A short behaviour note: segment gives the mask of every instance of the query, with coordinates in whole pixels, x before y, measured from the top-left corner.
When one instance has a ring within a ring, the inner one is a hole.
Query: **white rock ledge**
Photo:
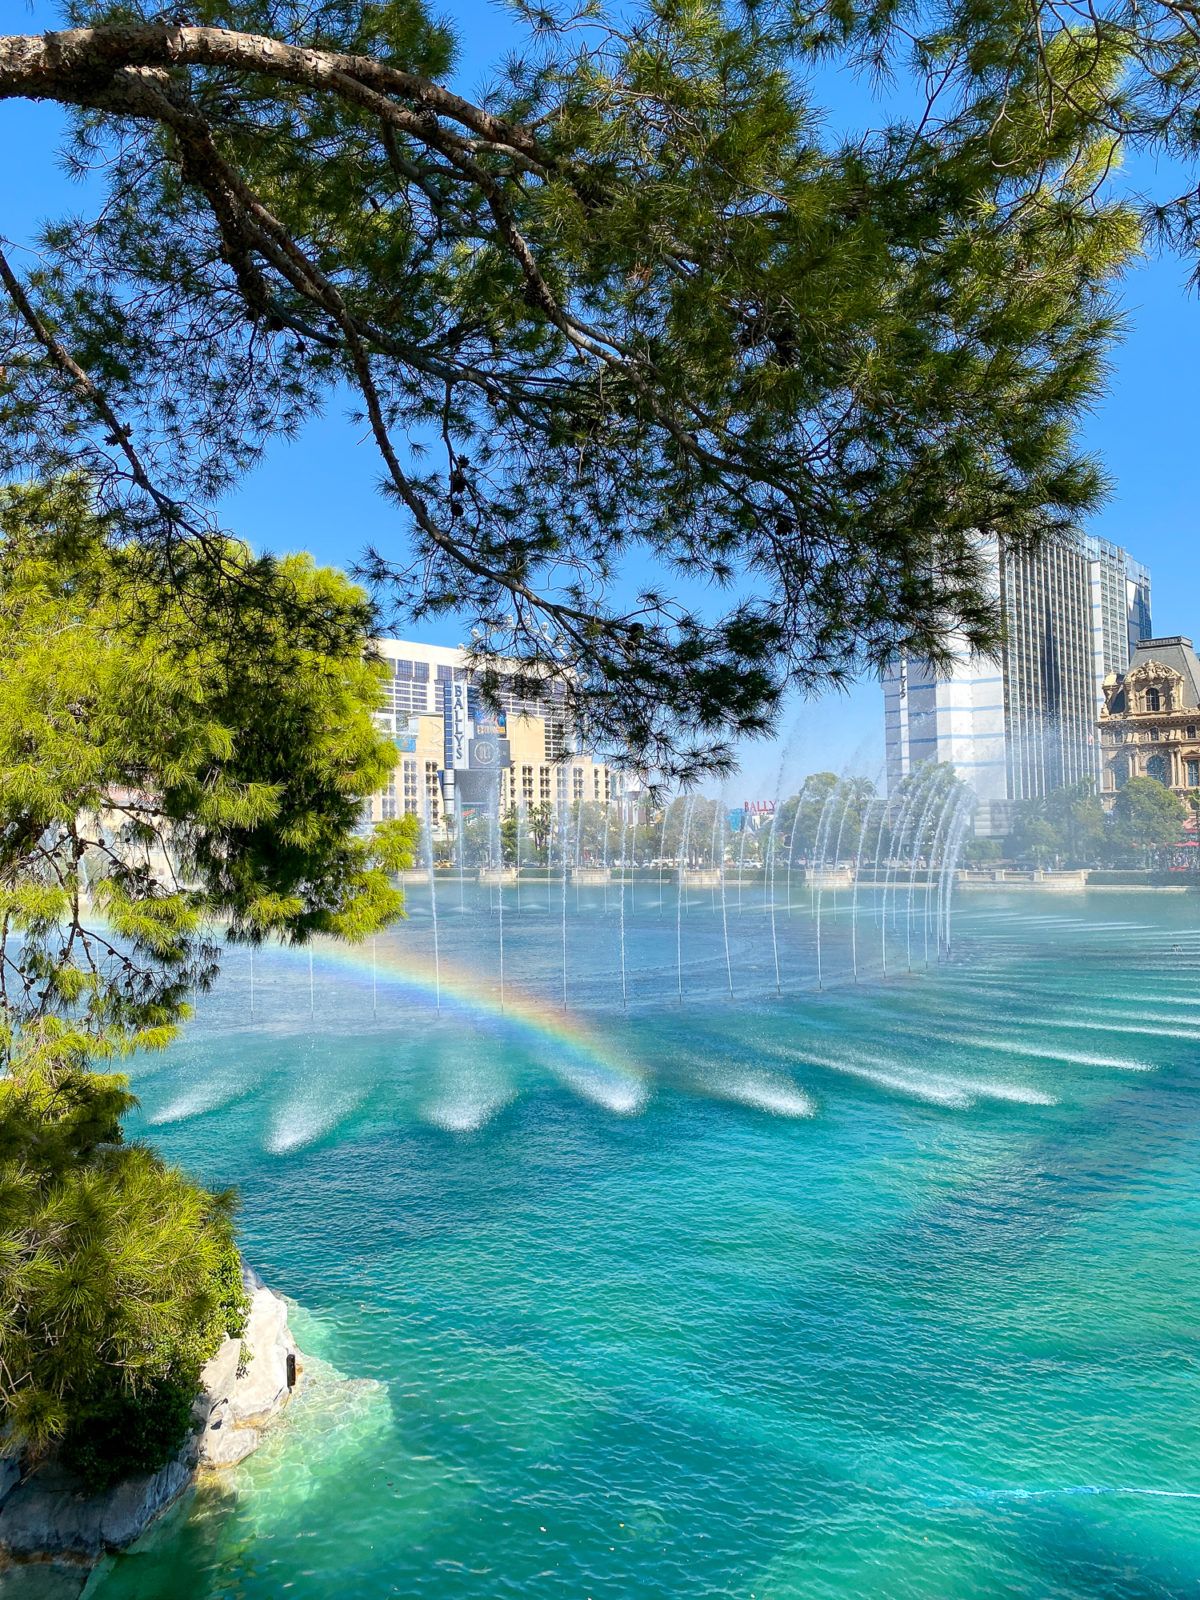
[[[135,1476],[98,1495],[84,1495],[67,1472],[53,1459],[23,1474],[20,1461],[10,1455],[0,1456],[0,1569],[8,1561],[43,1561],[90,1565],[107,1551],[120,1550],[138,1539],[152,1521],[187,1489],[200,1470],[224,1468],[240,1462],[259,1445],[263,1429],[290,1399],[289,1377],[300,1372],[295,1343],[288,1327],[286,1302],[271,1292],[250,1268],[242,1272],[251,1301],[244,1340],[228,1339],[202,1371],[202,1386],[193,1410],[195,1428],[175,1458],[154,1474]],[[243,1342],[250,1356],[244,1368],[241,1364]]]

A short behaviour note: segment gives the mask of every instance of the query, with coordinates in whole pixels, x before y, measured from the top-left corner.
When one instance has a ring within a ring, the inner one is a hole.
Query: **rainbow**
[[[380,940],[374,944],[351,946],[322,941],[311,946],[316,965],[337,968],[365,986],[384,985],[444,1014],[450,1013],[473,1027],[526,1046],[548,1062],[554,1072],[577,1092],[614,1112],[631,1115],[642,1108],[648,1092],[644,1076],[576,1013],[508,988],[503,999],[483,986],[478,976],[442,958],[438,964],[415,950],[394,948]],[[280,952],[294,962],[306,962],[309,950],[292,946]]]

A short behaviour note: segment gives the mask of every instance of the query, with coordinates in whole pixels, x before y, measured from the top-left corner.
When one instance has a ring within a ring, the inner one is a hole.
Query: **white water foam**
[[[1200,1030],[1117,1021],[1109,1022],[1091,1015],[1082,1016],[1054,1011],[1045,1015],[1033,1017],[1014,1017],[1006,1019],[1008,1025],[1019,1030],[1082,1030],[1178,1039],[1200,1043]],[[979,1022],[979,1007],[943,1006],[939,1010],[939,1017],[953,1024],[960,1021],[967,1025]],[[950,1040],[964,1040],[961,1034],[942,1029],[940,1036]]]
[[[1074,1014],[1069,1012],[1061,1013],[1062,1020],[1069,1022],[1089,1020],[1154,1024],[1154,1019],[1159,1013],[1152,1007],[1145,1010],[1130,1010],[1116,1009],[1103,1012],[1097,1018],[1091,1013],[1077,1018]],[[1200,1040],[1200,1028],[1194,1028],[1189,1032],[1177,1036],[1190,1037]],[[1185,1016],[1168,1018],[1168,1021],[1184,1024],[1189,1023],[1192,1019]],[[1114,997],[1106,995],[1105,1000]]]
[[[716,1097],[740,1103],[775,1115],[797,1118],[811,1118],[817,1114],[817,1104],[810,1096],[788,1081],[764,1073],[748,1072],[744,1075],[718,1078],[705,1088]]]
[[[285,1154],[313,1144],[349,1117],[365,1097],[365,1090],[328,1097],[323,1094],[289,1100],[274,1113],[262,1147],[270,1154]]]
[[[879,1067],[818,1057],[807,1053],[795,1052],[793,1059],[827,1070],[857,1079],[911,1098],[955,1109],[967,1109],[972,1103],[971,1096],[949,1080],[894,1070],[889,1064]]]
[[[642,1085],[595,1071],[591,1071],[559,1063],[551,1068],[559,1080],[580,1096],[619,1115],[631,1115],[640,1112],[646,1102],[646,1091]]]
[[[476,1100],[468,1099],[452,1102],[439,1102],[425,1109],[423,1113],[425,1120],[447,1132],[466,1133],[477,1131],[493,1119],[511,1099],[511,1095]]]
[[[225,1080],[192,1086],[160,1109],[145,1118],[150,1126],[160,1126],[190,1119],[227,1106],[247,1092],[245,1085]]]
[[[988,998],[1008,998],[1024,1003],[1034,996],[1040,1001],[1062,1001],[1079,1004],[1089,997],[1081,993],[1079,982],[1063,977],[1030,975],[973,969],[941,975],[945,990],[957,1000],[986,992]],[[1173,975],[1146,973],[1147,983],[1134,990],[1117,990],[1104,983],[1098,985],[1096,999],[1106,1002],[1152,1007],[1162,1004],[1190,1007],[1200,1010],[1200,1000],[1193,991],[1183,995],[1164,995],[1150,985],[1158,979],[1177,986],[1182,980]],[[1133,974],[1127,972],[1122,974],[1128,981]],[[1190,973],[1186,982],[1191,989],[1192,979]]]
[[[1045,1106],[1058,1104],[1056,1097],[1034,1086],[980,1079],[963,1078],[956,1076],[948,1081],[963,1089],[967,1093],[980,1098],[1012,1103]]]
[[[477,1131],[491,1121],[516,1095],[511,1087],[498,1084],[490,1087],[474,1086],[468,1084],[434,1102],[422,1111],[424,1119],[435,1126],[452,1133],[468,1133]]]
[[[986,989],[989,998],[1008,999],[1028,1005],[1031,999],[1043,1004],[1063,1003],[1077,1005],[1081,999],[1078,986],[1034,980],[1016,985],[1008,980],[982,974],[974,976],[969,987],[979,990]],[[1200,998],[1175,995],[1165,995],[1145,989],[1135,992],[1114,991],[1105,985],[1101,999],[1123,1005],[1138,1005],[1149,1009],[1132,1013],[1133,1017],[1152,1016],[1159,1007],[1181,1008],[1194,1013],[1200,1023]],[[1113,1012],[1118,1018],[1128,1013]]]
[[[1131,1058],[1121,1058],[1053,1048],[979,1036],[960,1039],[965,1046],[990,1050],[1023,1057],[1139,1072],[1154,1070],[1153,1064]]]
[[[1200,1041],[1200,1032],[1189,1029],[1177,1029],[1118,1022],[1111,1023],[1091,1018],[1048,1019],[1039,1025],[1048,1027],[1078,1029],[1152,1037],[1180,1039],[1195,1042]]]
[[[1083,1485],[1070,1485],[1059,1487],[1036,1488],[984,1489],[967,1496],[968,1500],[1003,1501],[1022,1501],[1036,1499],[1077,1496],[1148,1497],[1186,1500],[1200,1499],[1200,1491],[1129,1486]]]
[[[962,1076],[957,1070],[939,1076],[939,1081],[953,1090],[959,1090],[971,1100],[978,1098],[1032,1105],[1054,1105],[1059,1102],[1055,1096],[1033,1085]],[[925,1047],[934,1042],[953,1047],[997,1049],[1018,1057],[1037,1056],[1051,1052],[1029,1051],[1018,1045],[1005,1041],[990,1041],[980,1036],[970,1036],[960,1031],[937,1030],[928,1024],[922,1029],[897,1024],[889,1026],[889,1031],[895,1036],[913,1040]],[[873,1058],[884,1070],[907,1074],[910,1070],[904,1064]],[[1056,1051],[1055,1058],[1063,1059]]]

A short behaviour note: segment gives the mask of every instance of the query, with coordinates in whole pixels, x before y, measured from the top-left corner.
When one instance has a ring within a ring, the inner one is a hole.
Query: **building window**
[[[384,685],[385,702],[399,721],[405,721],[414,713],[425,713],[428,709],[428,690],[429,668],[427,664],[404,659],[395,659],[390,662],[391,680]]]
[[[1151,688],[1146,691],[1146,710],[1149,712],[1158,712],[1161,708],[1161,698],[1160,691],[1156,688]]]
[[[1200,788],[1200,759],[1188,759],[1186,763],[1186,783],[1189,788]]]
[[[438,822],[440,793],[439,770],[436,762],[425,761],[425,805],[430,826],[436,826]]]
[[[434,695],[434,712],[444,715],[446,707],[447,687],[455,681],[455,669],[447,665],[439,664],[435,668]]]
[[[1186,731],[1186,735],[1189,740],[1194,740],[1197,736],[1197,729],[1195,725],[1188,725]]]
[[[1156,754],[1149,757],[1146,764],[1146,775],[1164,785],[1168,785],[1168,770],[1166,758],[1160,754]]]

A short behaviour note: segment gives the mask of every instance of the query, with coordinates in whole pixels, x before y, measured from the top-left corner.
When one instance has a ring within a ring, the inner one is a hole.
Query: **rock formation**
[[[156,1516],[173,1503],[193,1481],[198,1471],[228,1467],[241,1461],[257,1447],[264,1427],[288,1401],[299,1370],[295,1343],[288,1327],[286,1303],[266,1287],[257,1275],[247,1268],[243,1276],[252,1300],[243,1340],[228,1339],[205,1367],[193,1413],[194,1428],[176,1456],[157,1472],[124,1480],[101,1494],[85,1495],[64,1468],[52,1458],[26,1472],[15,1454],[0,1455],[0,1559],[60,1561],[89,1565],[106,1552],[123,1548],[139,1538]]]

